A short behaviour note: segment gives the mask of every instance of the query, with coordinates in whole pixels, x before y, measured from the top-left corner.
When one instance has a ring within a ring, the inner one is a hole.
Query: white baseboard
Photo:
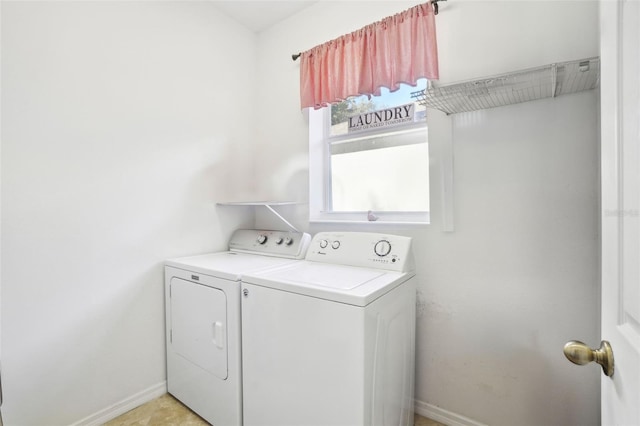
[[[163,381],[118,402],[78,421],[70,426],[99,426],[125,413],[167,393],[167,382]],[[487,426],[487,425],[427,403],[416,399],[415,404],[415,412],[424,417],[440,422],[449,426]]]
[[[164,381],[156,385],[150,387],[95,413],[72,424],[71,426],[99,426],[141,405],[167,393],[167,383]]]
[[[486,426],[486,425],[466,417],[448,411],[433,405],[421,401],[415,400],[415,412],[424,417],[440,422],[449,426]]]

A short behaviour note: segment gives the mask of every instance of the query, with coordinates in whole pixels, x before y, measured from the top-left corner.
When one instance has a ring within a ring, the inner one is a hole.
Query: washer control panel
[[[230,251],[265,255],[298,259],[304,258],[311,238],[309,234],[305,233],[270,230],[253,230],[241,229],[234,232],[229,242],[229,247]]]
[[[311,242],[307,253],[306,260],[328,263],[383,269],[404,272],[414,270],[413,254],[411,248],[411,238],[395,235],[359,232],[322,232],[315,235]]]

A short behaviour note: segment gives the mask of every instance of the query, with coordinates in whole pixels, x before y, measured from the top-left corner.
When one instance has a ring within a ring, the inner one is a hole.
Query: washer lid
[[[256,255],[232,252],[219,252],[187,257],[171,259],[165,261],[165,265],[203,274],[236,281],[240,280],[243,273],[273,268],[297,262],[297,260],[268,256]]]
[[[244,274],[242,278],[243,282],[281,290],[322,299],[360,306],[365,306],[410,278],[414,274],[331,264],[325,264],[309,261],[299,261],[284,267]]]
[[[268,275],[275,279],[284,277],[287,281],[294,282],[305,285],[319,286],[331,290],[351,290],[386,274],[382,271],[339,265],[333,265],[330,269],[326,265],[315,263],[308,263],[303,267],[291,268],[282,273],[282,277],[280,273],[276,272]]]

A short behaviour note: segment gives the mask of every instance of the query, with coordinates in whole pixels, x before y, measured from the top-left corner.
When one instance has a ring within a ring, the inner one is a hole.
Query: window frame
[[[413,212],[401,211],[372,212],[379,218],[375,221],[368,220],[368,211],[338,212],[330,210],[332,204],[331,181],[331,144],[358,139],[370,139],[377,134],[383,137],[391,137],[395,135],[422,132],[426,132],[428,146],[428,121],[408,124],[385,130],[376,129],[360,131],[357,135],[347,134],[332,136],[328,134],[331,121],[331,106],[316,110],[308,108],[309,136],[309,222],[314,223],[355,223],[380,225],[384,224],[407,225],[428,225],[430,221],[430,211]],[[429,158],[425,158],[425,166],[429,167]]]

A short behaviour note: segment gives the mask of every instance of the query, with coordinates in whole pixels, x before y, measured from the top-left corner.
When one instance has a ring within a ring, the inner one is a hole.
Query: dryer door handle
[[[217,347],[221,349],[224,348],[224,332],[223,323],[219,321],[217,321],[213,323],[213,339],[214,343]]]

